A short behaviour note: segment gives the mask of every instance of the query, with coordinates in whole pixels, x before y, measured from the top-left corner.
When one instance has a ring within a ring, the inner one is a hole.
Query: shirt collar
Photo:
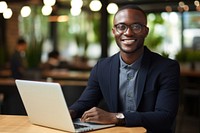
[[[122,59],[121,55],[119,53],[120,63],[120,68],[126,68],[124,69],[129,68],[136,70],[138,70],[140,67],[143,55],[139,57],[136,61],[129,65],[125,63]]]

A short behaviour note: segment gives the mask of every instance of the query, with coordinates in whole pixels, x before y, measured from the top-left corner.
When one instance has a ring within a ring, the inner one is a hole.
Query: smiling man
[[[175,120],[178,108],[179,90],[179,78],[180,72],[178,63],[176,61],[162,57],[158,54],[152,52],[144,45],[144,41],[150,29],[147,26],[147,18],[145,12],[140,8],[134,5],[126,5],[128,6],[121,7],[115,15],[114,18],[112,31],[120,51],[116,54],[107,58],[99,60],[92,70],[89,78],[87,87],[78,100],[70,107],[70,111],[72,118],[81,117],[82,122],[91,122],[105,124],[115,124],[119,126],[129,126],[127,127],[141,126],[146,128],[148,132],[159,133],[172,133],[174,129],[173,124]],[[109,109],[104,110],[97,107],[99,103],[103,98]]]

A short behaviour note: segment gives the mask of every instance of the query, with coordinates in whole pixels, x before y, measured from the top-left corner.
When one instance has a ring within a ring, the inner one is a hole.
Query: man
[[[121,7],[114,17],[114,26],[112,30],[117,44],[121,51],[111,57],[100,60],[94,67],[91,72],[87,87],[79,99],[70,107],[70,111],[72,118],[81,117],[81,121],[86,122],[92,122],[104,124],[115,124],[121,126],[129,126],[127,127],[141,126],[146,128],[148,132],[159,133],[171,133],[174,121],[178,110],[179,88],[179,74],[180,72],[178,62],[163,57],[157,54],[152,52],[144,45],[144,41],[150,29],[147,26],[147,18],[143,10],[136,6],[132,5]],[[108,106],[108,110],[104,110],[97,107],[98,103],[103,98]]]
[[[26,61],[25,56],[25,52],[27,47],[27,43],[26,42],[23,38],[19,38],[17,41],[17,42],[14,54],[12,55],[10,64],[11,66],[12,77],[15,79],[22,79],[24,76],[24,72],[27,64]]]

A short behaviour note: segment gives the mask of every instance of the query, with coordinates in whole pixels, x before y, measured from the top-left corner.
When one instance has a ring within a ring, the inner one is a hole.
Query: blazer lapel
[[[137,82],[136,80],[137,95],[136,94],[137,98],[136,103],[136,108],[138,108],[140,102],[143,94],[145,82],[146,82],[147,75],[149,67],[151,61],[149,60],[151,59],[150,56],[150,52],[145,46],[144,51],[144,53],[142,61],[141,67],[138,73]]]
[[[110,99],[112,104],[110,104],[114,107],[111,108],[113,112],[117,112],[118,110],[118,89],[119,77],[118,79],[119,71],[119,54],[116,54],[113,59],[110,67],[110,75],[109,73],[110,77],[109,79],[110,83]]]

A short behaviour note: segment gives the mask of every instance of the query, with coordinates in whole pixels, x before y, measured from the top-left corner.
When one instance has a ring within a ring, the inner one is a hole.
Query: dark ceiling
[[[185,2],[194,2],[194,0],[107,0],[111,2],[122,3],[131,3],[129,2],[138,4],[149,3],[149,4],[152,3],[158,3],[169,2],[173,2],[171,3],[176,2],[182,1]],[[10,2],[25,2],[32,1],[30,0],[5,0],[3,1]],[[69,1],[67,0],[56,0],[59,1]],[[33,1],[41,1],[43,0],[31,0]],[[90,1],[88,0],[82,0],[85,1]]]
[[[131,3],[136,4],[143,8],[147,12],[156,12],[165,11],[166,6],[171,6],[172,10],[174,11],[178,11],[177,7],[178,7],[180,1],[184,2],[184,3],[190,7],[190,10],[195,10],[194,1],[196,0],[111,0],[109,1],[114,2],[118,4],[119,5],[123,5]]]
[[[188,5],[191,11],[195,10],[194,1],[196,0],[108,0],[108,2],[113,2],[119,5],[120,6],[131,3],[134,4],[136,4],[143,8],[146,12],[156,12],[165,11],[165,7],[167,6],[171,6],[172,10],[173,11],[177,11],[178,3],[181,1]],[[42,0],[4,0],[8,3],[20,2],[24,3],[32,1],[38,1],[38,3],[42,3]],[[72,0],[57,0],[58,5],[61,5],[64,4],[68,3]],[[92,0],[82,0],[86,3],[88,3]],[[104,1],[106,0],[101,0]]]

